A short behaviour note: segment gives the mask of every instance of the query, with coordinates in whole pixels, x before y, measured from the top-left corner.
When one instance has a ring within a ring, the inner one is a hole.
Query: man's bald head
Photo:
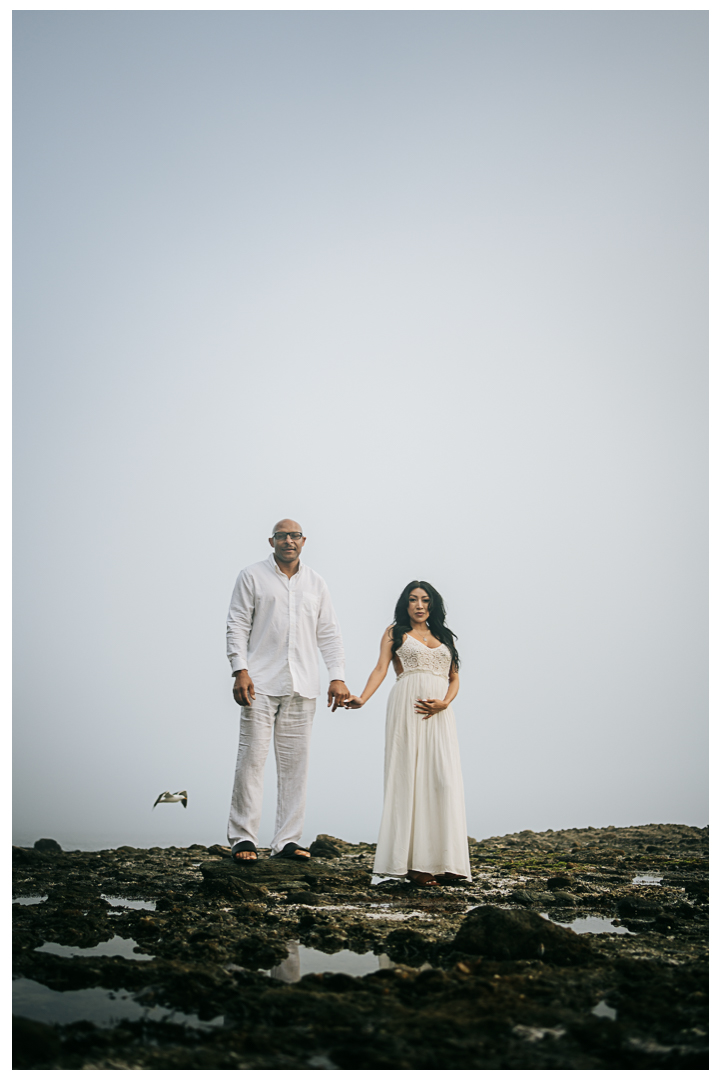
[[[272,535],[280,531],[286,531],[290,532],[295,531],[302,533],[302,528],[300,524],[292,519],[282,519],[273,526]]]

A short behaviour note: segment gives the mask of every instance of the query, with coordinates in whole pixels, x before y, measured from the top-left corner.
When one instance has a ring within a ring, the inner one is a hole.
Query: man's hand
[[[343,680],[332,680],[329,685],[327,703],[329,707],[332,703],[332,713],[338,708],[343,706],[346,700],[350,695],[349,690]]]
[[[233,697],[237,704],[247,706],[251,706],[251,699],[255,700],[255,691],[253,682],[247,669],[243,669],[235,674],[235,681],[233,689]]]

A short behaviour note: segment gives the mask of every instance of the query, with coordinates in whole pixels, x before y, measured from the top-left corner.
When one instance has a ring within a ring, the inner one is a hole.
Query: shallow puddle
[[[33,895],[35,896],[13,898],[13,904],[17,903],[24,906],[38,904],[45,901],[48,897],[45,895]]]
[[[154,959],[152,955],[133,952],[137,944],[133,939],[125,938],[116,935],[111,939],[90,948],[84,948],[47,942],[33,951],[42,952],[65,957],[118,956],[133,960],[146,961]]]
[[[103,894],[102,897],[107,903],[114,907],[127,908],[141,910],[156,911],[156,901],[132,900],[121,897],[112,897]]]
[[[132,1020],[142,1019],[180,1024],[197,1028],[205,1028],[223,1026],[223,1016],[218,1016],[209,1022],[201,1021],[195,1014],[188,1014],[160,1006],[147,1006],[124,990],[114,991],[99,987],[70,991],[55,991],[34,980],[20,978],[13,980],[13,1014],[45,1023],[68,1024],[83,1020],[105,1027],[110,1026],[123,1019]]]
[[[590,916],[580,917],[569,922],[554,918],[550,918],[547,913],[540,913],[542,917],[558,925],[572,929],[576,934],[591,933],[597,934],[604,933],[633,934],[625,926],[615,926],[610,919]]]
[[[606,1004],[604,1000],[598,1003],[591,1011],[592,1014],[600,1018],[607,1018],[611,1020],[616,1020],[617,1016],[617,1010],[614,1008]]]
[[[632,884],[647,885],[662,885],[662,875],[655,875],[645,874],[635,876],[632,880]]]

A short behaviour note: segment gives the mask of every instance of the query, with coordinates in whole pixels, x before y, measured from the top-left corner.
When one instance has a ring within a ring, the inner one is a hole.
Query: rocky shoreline
[[[54,841],[39,841],[34,848],[13,848],[14,979],[19,1003],[14,1021],[15,1069],[706,1069],[708,1065],[708,830],[678,825],[520,833],[470,842],[472,883],[431,889],[396,881],[372,882],[373,846],[318,836],[310,864],[263,858],[256,864],[233,865],[223,846],[62,852]],[[110,1010],[125,1003],[139,1014],[110,1023],[90,1019],[99,998]],[[88,1017],[62,1021],[62,1007],[88,1001]],[[353,954],[364,960],[368,974],[351,974]],[[302,962],[314,957],[314,970],[302,976]],[[45,1023],[36,1017],[42,999]]]

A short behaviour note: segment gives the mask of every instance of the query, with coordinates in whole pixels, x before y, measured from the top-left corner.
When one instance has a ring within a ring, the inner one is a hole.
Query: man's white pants
[[[278,787],[275,833],[271,846],[273,854],[281,850],[288,842],[300,842],[304,822],[310,739],[316,701],[299,695],[269,696],[258,693],[251,706],[241,706],[239,742],[235,779],[228,825],[228,840],[231,846],[238,841],[249,840],[257,845],[262,805],[264,769],[274,731],[274,742]]]

